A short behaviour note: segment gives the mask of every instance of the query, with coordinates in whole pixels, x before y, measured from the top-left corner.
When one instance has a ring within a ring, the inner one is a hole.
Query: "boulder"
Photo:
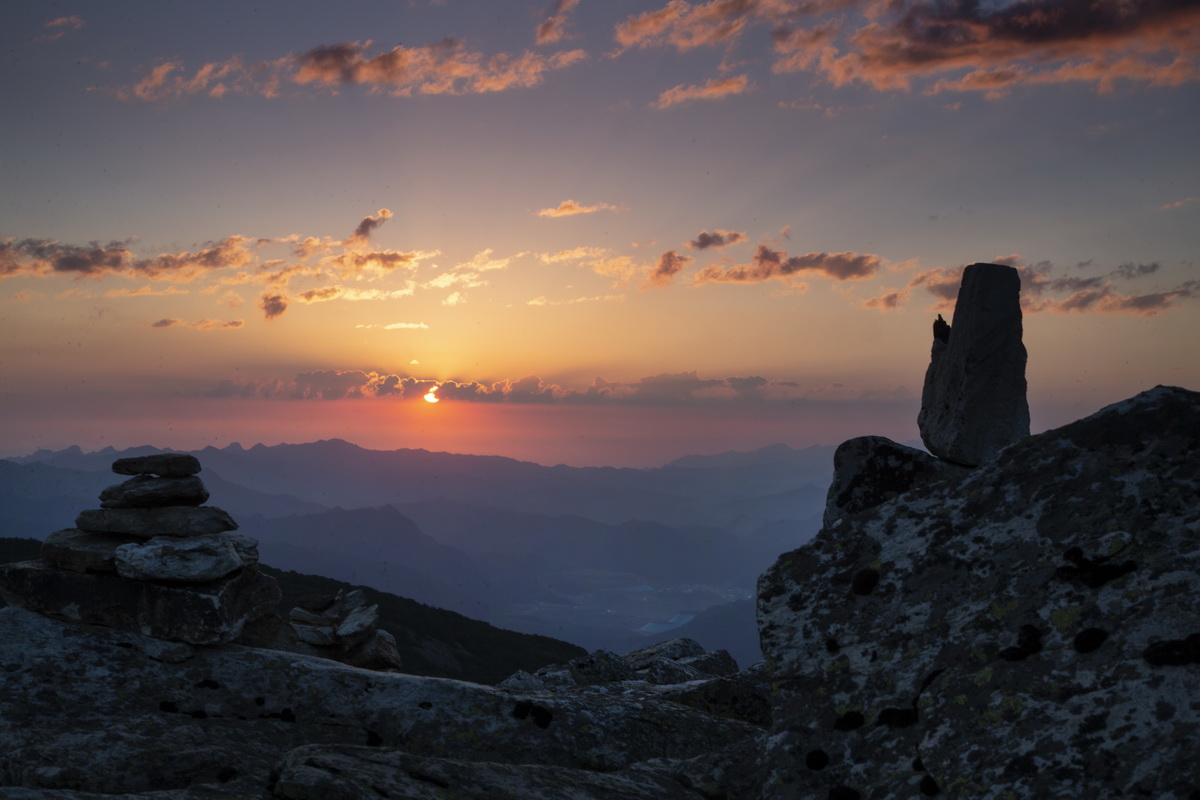
[[[137,508],[171,506],[199,506],[208,500],[209,494],[199,477],[193,476],[178,478],[163,478],[140,475],[105,489],[100,494],[101,508]]]
[[[739,672],[739,668],[737,662],[727,650],[719,649],[698,655],[686,657],[679,659],[679,663],[695,669],[708,676],[728,677]]]
[[[57,531],[49,535],[43,543],[41,550],[41,556],[47,563],[60,568],[78,572],[116,572],[114,560],[116,548],[142,539],[122,534],[92,533],[72,528]]]
[[[701,656],[706,652],[703,646],[694,640],[686,637],[679,637],[647,646],[626,654],[623,658],[635,670],[641,669],[657,659],[664,659],[676,660],[688,657]]]
[[[882,436],[863,436],[844,441],[836,450],[834,456],[834,476],[828,491],[823,523],[827,528],[840,518],[877,506],[911,490],[939,480],[960,480],[970,472],[967,468],[940,460],[920,450],[900,444]]]
[[[133,580],[141,580],[204,583],[224,578],[245,565],[234,543],[223,534],[209,534],[201,536],[183,538],[162,536],[152,538],[143,542],[126,544],[115,549],[114,559],[116,572],[121,576]]]
[[[104,533],[119,533],[146,538],[157,536],[174,536],[179,537],[198,536],[235,530],[239,526],[226,511],[212,506],[168,506],[153,508],[93,509],[82,511],[76,518],[76,527],[84,531]]]
[[[196,456],[180,453],[163,453],[137,457],[119,458],[112,463],[112,472],[123,475],[156,475],[163,478],[182,478],[201,472],[201,466]]]
[[[604,792],[626,786],[641,796],[700,799],[675,776],[675,767],[762,736],[760,728],[677,704],[611,693],[571,695],[513,692],[452,680],[364,670],[315,657],[234,645],[199,648],[182,663],[163,663],[144,654],[126,632],[54,620],[14,607],[0,609],[0,662],[6,670],[0,690],[0,775],[5,784],[43,792],[80,791],[114,794],[160,791],[173,798],[361,797],[404,796],[452,797],[476,787],[519,787],[522,774],[527,780],[526,798],[622,797]]]
[[[1200,677],[1195,643],[1200,633],[1200,393],[1160,386],[1071,425],[1020,441],[958,482],[940,481],[823,529],[810,544],[782,556],[758,581],[758,613],[762,645],[775,687],[763,798],[888,797],[1192,797],[1200,782],[1194,742],[1200,741]]]
[[[129,629],[152,637],[195,644],[213,644],[236,640],[246,622],[269,612],[280,599],[278,584],[252,566],[223,579],[206,583],[166,583],[129,580],[113,573],[83,573],[55,568],[42,560],[0,565],[0,594],[10,604],[58,618]]]
[[[631,680],[635,677],[633,668],[618,654],[604,650],[595,650],[585,657],[570,660],[567,666],[576,685],[584,685],[603,684]]]
[[[1003,448],[1030,434],[1025,372],[1027,354],[1022,339],[1019,274],[1014,268],[1002,265],[977,263],[965,267],[947,342],[935,337],[925,378],[918,424],[925,447],[935,456],[961,465],[974,466],[987,462]]]

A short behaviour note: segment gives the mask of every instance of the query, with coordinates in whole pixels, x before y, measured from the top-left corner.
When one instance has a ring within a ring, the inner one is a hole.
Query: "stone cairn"
[[[827,497],[824,525],[828,528],[838,520],[883,503],[917,487],[945,479],[962,479],[969,471],[993,459],[1004,448],[1029,435],[1030,427],[1025,372],[1027,353],[1023,344],[1019,273],[1014,268],[999,264],[976,263],[965,267],[951,324],[939,315],[934,322],[931,361],[925,375],[918,426],[928,453],[876,436],[857,437],[841,444],[834,455],[834,476]]]
[[[201,467],[194,455],[168,453],[115,460],[113,472],[133,477],[100,493],[101,508],[81,512],[74,527],[53,533],[44,541],[40,560],[0,565],[0,592],[8,602],[49,616],[131,630],[158,639],[202,645],[233,641],[241,635],[246,623],[270,613],[281,598],[276,581],[257,570],[257,540],[234,533],[238,526],[225,510],[204,505],[210,495],[197,475]]]
[[[388,632],[378,628],[378,604],[369,604],[361,589],[339,590],[336,595],[322,595],[305,598],[289,612],[291,630],[299,641],[312,647],[312,653],[358,667],[379,670],[398,670],[401,666],[401,659],[395,638]]]

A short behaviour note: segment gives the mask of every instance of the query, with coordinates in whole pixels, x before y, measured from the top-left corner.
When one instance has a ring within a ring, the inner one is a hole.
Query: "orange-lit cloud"
[[[896,291],[891,291],[876,297],[870,298],[863,302],[863,307],[882,310],[892,310],[900,307],[908,300],[909,292],[898,290]]]
[[[720,79],[711,79],[700,85],[689,85],[679,84],[661,93],[654,106],[661,109],[694,100],[706,100],[717,99],[728,96],[742,94],[749,91],[752,87],[749,77],[745,75],[739,75]]]
[[[548,18],[538,25],[536,29],[536,43],[540,45],[557,42],[567,38],[566,27],[569,13],[578,5],[579,0],[555,0],[549,11]]]
[[[152,328],[167,328],[176,327],[200,330],[225,330],[240,329],[245,325],[243,320],[224,321],[207,319],[192,321],[187,321],[177,318],[164,318],[147,325]]]
[[[670,285],[678,273],[694,259],[679,254],[673,249],[665,252],[661,255],[656,265],[649,275],[645,284],[645,288],[660,288]]]
[[[144,285],[135,289],[112,289],[104,292],[103,297],[131,297],[154,296],[163,296],[185,294],[189,291],[170,286],[160,290],[148,285]]]
[[[288,306],[288,301],[287,297],[281,294],[265,294],[260,297],[260,308],[263,312],[266,319],[271,320],[276,318],[284,313]]]
[[[552,218],[594,213],[602,211],[618,211],[625,210],[621,207],[604,203],[592,205],[584,205],[570,199],[561,202],[557,207],[541,209],[537,212],[537,216]]]
[[[43,42],[56,41],[64,36],[70,31],[82,29],[87,23],[78,15],[69,15],[57,17],[44,23],[44,28],[49,32],[39,37],[34,41]]]
[[[554,253],[541,253],[536,256],[542,263],[549,264],[587,259],[601,258],[608,252],[606,248],[596,247],[579,247],[568,250],[561,251]]]
[[[159,280],[189,281],[208,271],[242,267],[252,262],[254,257],[247,245],[251,240],[241,236],[231,236],[200,251],[163,254],[150,258],[137,258],[129,248],[129,242],[111,242],[105,245],[94,242],[84,246],[68,245],[42,239],[6,240],[0,243],[0,278],[22,275],[42,277],[55,274],[65,274],[80,278],[85,277],[100,278],[112,275],[123,275]]]
[[[746,233],[716,229],[710,233],[706,230],[700,232],[695,239],[688,242],[686,246],[693,249],[702,250],[708,249],[713,247],[722,248],[728,245],[747,240]]]
[[[355,230],[346,241],[347,246],[359,246],[369,243],[372,232],[393,216],[389,209],[383,208],[378,210],[377,215],[364,217]]]
[[[1184,199],[1170,203],[1165,204],[1160,207],[1160,210],[1174,210],[1192,203],[1200,203],[1200,197],[1189,197]]]
[[[806,273],[819,273],[838,281],[863,279],[873,276],[885,262],[879,256],[849,252],[835,253],[818,252],[789,257],[784,253],[760,244],[750,264],[738,265],[728,268],[712,265],[703,269],[696,277],[696,283],[722,282],[754,283],[774,279],[787,279]]]

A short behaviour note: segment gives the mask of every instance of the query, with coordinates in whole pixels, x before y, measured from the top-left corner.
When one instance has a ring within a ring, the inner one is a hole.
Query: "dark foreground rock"
[[[905,798],[1196,797],[1200,786],[1200,664],[1195,643],[1200,642],[1200,393],[1160,386],[1073,424],[1017,443],[961,481],[938,482],[836,521],[805,547],[784,555],[759,581],[759,620],[763,646],[776,688],[764,798]]]

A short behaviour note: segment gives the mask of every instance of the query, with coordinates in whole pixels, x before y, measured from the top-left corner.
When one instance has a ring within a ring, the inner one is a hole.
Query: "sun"
[[[438,403],[439,399],[436,394],[436,386],[424,395],[424,401],[431,403]]]

